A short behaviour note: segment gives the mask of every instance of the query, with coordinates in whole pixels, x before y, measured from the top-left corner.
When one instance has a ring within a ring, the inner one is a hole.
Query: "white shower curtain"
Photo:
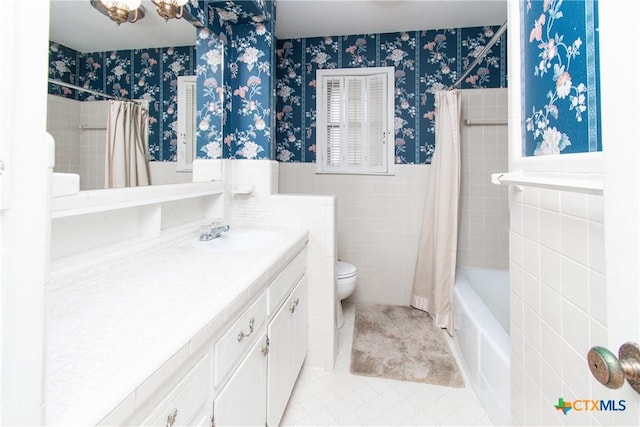
[[[417,257],[412,291],[411,306],[429,313],[437,327],[448,329],[449,335],[453,335],[453,291],[455,276],[458,227],[458,211],[460,184],[460,94],[458,90],[436,92],[435,96],[436,114],[435,127],[436,145],[430,168]]]
[[[147,153],[148,141],[148,113],[141,105],[128,101],[110,101],[107,128],[106,167],[105,171],[107,188],[151,185]]]

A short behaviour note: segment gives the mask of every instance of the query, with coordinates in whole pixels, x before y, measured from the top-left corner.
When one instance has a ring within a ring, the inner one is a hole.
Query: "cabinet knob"
[[[590,349],[587,356],[589,367],[594,377],[602,384],[611,389],[619,389],[624,383],[625,377],[629,384],[636,392],[640,394],[640,345],[629,342],[622,345],[619,350],[618,357],[606,348],[597,346]]]
[[[177,407],[176,409],[175,407],[169,415],[168,414],[167,420],[166,427],[173,427],[174,424],[176,420],[178,413]]]

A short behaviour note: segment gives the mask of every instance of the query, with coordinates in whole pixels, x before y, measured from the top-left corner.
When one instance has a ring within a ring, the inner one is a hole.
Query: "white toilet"
[[[344,324],[342,305],[342,300],[350,296],[355,289],[357,280],[357,268],[352,264],[341,261],[338,261],[336,265],[337,287],[337,294],[340,301],[337,308],[338,310],[338,328],[341,328]]]

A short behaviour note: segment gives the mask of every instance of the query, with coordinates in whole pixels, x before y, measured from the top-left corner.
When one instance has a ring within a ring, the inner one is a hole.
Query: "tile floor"
[[[349,369],[355,310],[355,304],[347,301],[344,305],[345,326],[339,330],[339,344],[336,366],[332,372],[317,368],[303,367],[282,420],[281,426],[414,426],[459,425],[470,426],[493,425],[470,385],[460,389],[419,383],[407,382],[360,376],[350,374]]]

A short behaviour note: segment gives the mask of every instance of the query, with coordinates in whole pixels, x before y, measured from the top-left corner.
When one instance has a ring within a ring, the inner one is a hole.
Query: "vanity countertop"
[[[193,227],[168,233],[150,242],[123,249],[114,254],[56,269],[51,273],[46,295],[47,301],[45,395],[47,425],[95,425],[120,403],[129,398],[166,362],[183,354],[189,355],[216,333],[254,297],[305,245],[308,237],[307,230],[268,227],[270,231],[281,232],[283,239],[269,250],[231,253],[205,251],[195,247],[199,229]]]

